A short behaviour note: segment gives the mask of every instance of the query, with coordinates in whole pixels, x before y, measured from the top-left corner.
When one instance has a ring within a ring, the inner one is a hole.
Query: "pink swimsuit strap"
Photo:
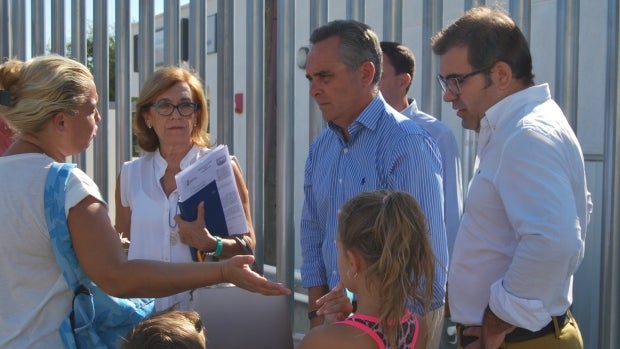
[[[377,344],[380,349],[386,349],[387,343],[387,338],[384,334],[379,324],[379,319],[376,317],[364,314],[354,314],[342,321],[336,322],[336,324],[348,325],[357,328],[370,336]],[[419,327],[416,318],[409,312],[404,314],[401,320],[401,325],[405,330],[402,336],[398,340],[401,344],[398,348],[409,348],[413,349],[418,337]]]

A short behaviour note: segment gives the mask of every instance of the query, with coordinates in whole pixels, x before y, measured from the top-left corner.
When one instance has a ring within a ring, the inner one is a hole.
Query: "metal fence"
[[[295,65],[297,49],[305,45],[311,29],[334,18],[352,18],[367,22],[386,39],[403,42],[414,49],[418,64],[416,79],[411,93],[416,96],[422,109],[447,122],[453,112],[442,105],[440,93],[434,81],[438,63],[427,44],[430,36],[468,9],[485,1],[399,0],[296,1],[292,0],[168,0],[162,3],[151,0],[115,0],[113,17],[107,0],[0,0],[0,54],[4,57],[26,58],[47,53],[69,54],[80,62],[91,63],[100,98],[100,110],[104,118],[116,115],[112,122],[102,123],[93,148],[73,159],[93,177],[106,197],[113,192],[110,178],[131,155],[131,122],[133,70],[136,63],[139,85],[155,68],[155,29],[162,27],[164,40],[164,64],[187,64],[207,82],[207,70],[217,76],[217,82],[211,86],[211,103],[216,106],[211,128],[219,143],[227,143],[243,159],[258,241],[257,258],[262,263],[266,258],[275,260],[277,277],[292,287],[295,261],[296,221],[300,205],[300,163],[310,141],[324,126],[317,108],[309,100],[304,79]],[[587,348],[620,348],[620,272],[620,195],[618,98],[619,21],[619,0],[502,1],[532,44],[536,75],[551,83],[554,96],[579,136],[586,157],[589,185],[595,197],[595,214],[588,233],[586,257],[576,278],[574,310],[579,318]],[[452,124],[461,144],[464,179],[469,180],[475,152],[475,135]],[[217,65],[207,67],[207,8],[217,10]],[[187,8],[186,62],[181,62],[180,8]],[[245,110],[237,120],[232,102],[236,89],[245,93]],[[115,101],[108,100],[110,74],[115,75]],[[131,15],[138,17],[138,40],[133,38]],[[110,38],[114,38],[115,48],[113,58],[107,50]],[[267,242],[276,245],[265,257]],[[92,18],[92,34],[87,27],[87,18]],[[87,52],[88,40],[92,40],[92,52]],[[137,5],[138,13],[131,13],[132,5]],[[116,64],[110,72],[111,57]],[[159,5],[164,13],[154,13]]]

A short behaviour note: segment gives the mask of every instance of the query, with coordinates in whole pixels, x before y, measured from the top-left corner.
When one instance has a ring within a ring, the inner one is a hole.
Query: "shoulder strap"
[[[67,224],[65,210],[65,195],[66,185],[71,171],[75,166],[75,164],[59,163],[53,162],[48,172],[44,192],[44,203],[45,213],[53,251],[58,264],[68,285],[72,291],[76,292],[82,283],[81,280],[84,274],[79,265],[73,249],[72,243]]]
[[[333,324],[341,325],[345,325],[353,327],[365,333],[372,339],[373,339],[380,349],[385,349],[386,347],[385,343],[376,331],[376,330],[370,327],[376,324],[367,319],[364,319],[354,314],[344,320],[336,322]]]

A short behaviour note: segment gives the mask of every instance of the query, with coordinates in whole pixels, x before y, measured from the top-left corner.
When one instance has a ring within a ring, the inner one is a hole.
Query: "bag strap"
[[[65,210],[65,193],[69,175],[75,164],[61,163],[53,162],[48,172],[44,192],[44,203],[45,213],[53,251],[57,262],[69,287],[75,294],[79,289],[80,285],[85,284],[83,281],[86,276],[80,266],[74,251],[70,235],[67,224],[67,220]]]

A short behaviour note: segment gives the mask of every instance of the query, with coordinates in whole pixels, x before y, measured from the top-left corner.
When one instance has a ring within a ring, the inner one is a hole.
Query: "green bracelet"
[[[216,247],[213,253],[213,254],[214,257],[218,257],[222,252],[223,248],[223,244],[222,240],[219,236],[215,236],[216,240]]]

